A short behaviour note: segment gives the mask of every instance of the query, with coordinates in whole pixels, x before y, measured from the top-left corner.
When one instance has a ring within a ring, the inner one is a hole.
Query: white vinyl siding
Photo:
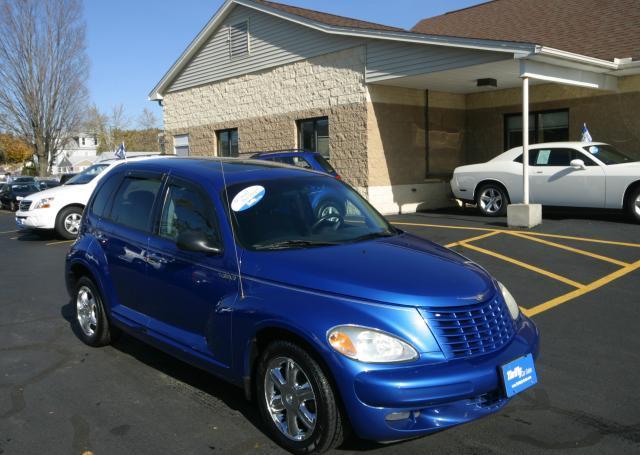
[[[294,62],[360,45],[363,41],[355,38],[330,35],[241,6],[236,6],[223,23],[212,35],[180,73],[169,87],[168,92],[185,89]],[[230,41],[230,26],[247,22],[248,44],[248,55],[242,58],[231,58]]]

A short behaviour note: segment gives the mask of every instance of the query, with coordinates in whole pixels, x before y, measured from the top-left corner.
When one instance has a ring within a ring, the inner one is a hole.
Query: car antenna
[[[222,159],[219,158],[220,167],[223,181],[224,191],[228,213],[231,229],[234,250],[238,274],[240,297],[242,300],[245,297],[243,288],[243,284],[241,274],[241,262],[239,258],[238,254],[235,231],[234,225],[232,217],[231,207],[229,199],[224,168]]]

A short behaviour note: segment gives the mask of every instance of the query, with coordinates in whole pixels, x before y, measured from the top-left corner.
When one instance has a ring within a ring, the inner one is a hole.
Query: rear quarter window
[[[131,176],[127,176],[123,180],[113,199],[113,204],[110,214],[109,219],[121,225],[143,231],[149,231],[151,223],[151,215],[155,200],[161,186],[161,181],[160,177],[154,178]]]

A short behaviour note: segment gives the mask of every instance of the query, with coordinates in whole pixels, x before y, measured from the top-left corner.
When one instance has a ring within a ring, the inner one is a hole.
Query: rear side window
[[[319,155],[318,154],[315,158],[319,165],[328,173],[336,173],[335,169],[332,166],[323,156]]]
[[[103,184],[96,190],[96,194],[91,207],[91,213],[96,216],[100,217],[104,217],[108,214],[108,210],[110,206],[110,203],[113,199],[113,195],[121,180],[122,173],[114,173],[116,174],[107,175]]]
[[[213,205],[208,196],[194,186],[185,182],[174,181],[168,186],[167,193],[158,231],[158,235],[176,243],[179,236],[183,234],[201,234],[208,239],[211,244],[220,244],[220,238],[215,220],[215,214]]]
[[[312,167],[305,158],[297,156],[291,156],[287,157],[277,157],[270,159],[272,161],[299,167],[306,169],[312,169]]]
[[[132,228],[145,231],[150,229],[150,219],[155,199],[160,189],[161,183],[160,177],[154,178],[149,178],[133,176],[127,176],[123,180],[119,188],[114,197],[113,204],[109,218],[116,223]]]

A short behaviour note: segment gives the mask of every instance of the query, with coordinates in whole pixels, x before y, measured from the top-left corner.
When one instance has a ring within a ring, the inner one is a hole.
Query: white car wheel
[[[502,216],[506,211],[506,207],[508,203],[508,198],[504,190],[499,185],[493,184],[488,184],[482,186],[478,191],[476,198],[476,201],[478,208],[483,215],[490,216]]]

